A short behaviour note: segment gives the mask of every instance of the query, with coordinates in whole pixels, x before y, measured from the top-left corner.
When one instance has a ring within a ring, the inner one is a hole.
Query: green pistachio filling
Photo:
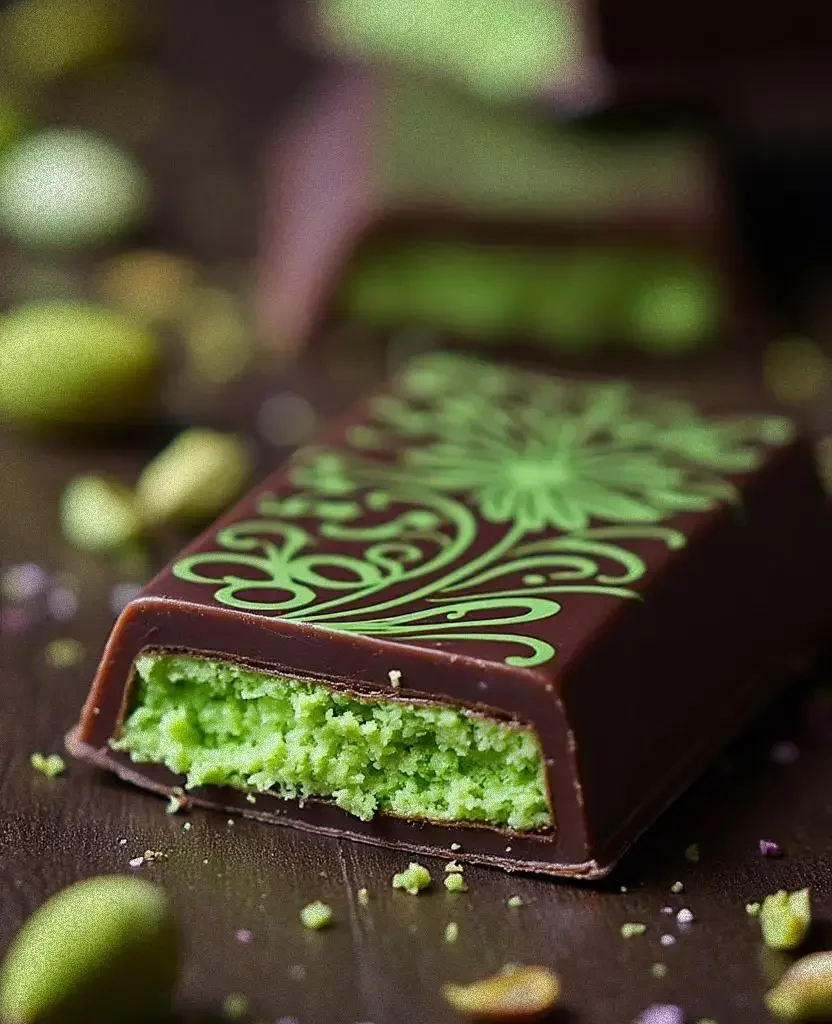
[[[541,750],[534,730],[472,714],[446,705],[414,705],[401,700],[365,699],[331,690],[323,685],[259,672],[229,662],[161,654],[145,654],[136,659],[136,703],[113,747],[140,763],[161,763],[187,778],[187,786],[218,785],[259,792],[272,791],[285,798],[323,797],[364,821],[383,811],[400,817],[473,822],[525,831],[552,826]]]

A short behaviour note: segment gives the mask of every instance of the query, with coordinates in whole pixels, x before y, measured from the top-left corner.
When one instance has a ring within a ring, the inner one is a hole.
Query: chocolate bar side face
[[[736,539],[735,510],[725,508],[764,479],[788,491],[792,452],[785,423],[772,417],[708,420],[686,402],[638,394],[622,383],[579,385],[450,356],[416,363],[390,390],[375,397],[336,435],[266,482],[184,552],[123,615],[112,637],[75,741],[75,749],[142,784],[169,789],[183,780],[157,766],[134,765],[106,745],[117,732],[135,657],[143,650],[172,650],[240,662],[350,692],[395,700],[447,702],[532,726],[543,747],[555,826],[545,834],[510,833],[495,828],[440,825],[382,815],[365,823],[324,802],[292,803],[261,793],[253,810],[238,791],[201,789],[195,795],[210,804],[411,849],[445,852],[454,838],[469,858],[556,874],[601,874],[670,794],[610,796],[628,775],[616,759],[586,757],[601,726],[584,718],[615,706],[613,671],[588,671],[590,664],[619,670],[641,714],[631,740],[649,751],[651,736],[680,724],[673,707],[649,702],[665,683],[678,652],[643,625],[641,607],[658,608],[669,627],[684,620],[685,605],[662,597],[662,580],[681,591],[722,585],[723,567],[711,560],[706,579],[698,554],[709,537]],[[700,769],[719,737],[709,732],[694,752],[681,745],[671,759],[637,764],[638,776]],[[700,626],[719,643],[731,638],[722,610],[703,600]],[[760,566],[742,582],[742,594],[759,614],[768,605]],[[776,527],[777,510],[770,501],[753,504],[755,537]],[[804,635],[784,631],[783,650],[803,646]],[[816,520],[821,499],[807,490],[808,514]],[[745,694],[748,676],[723,682]],[[390,670],[402,673],[400,690],[389,688]],[[627,645],[641,629],[643,646]],[[634,806],[642,817],[630,827]]]
[[[811,444],[800,440],[781,451],[743,487],[742,505],[725,508],[719,522],[712,521],[686,548],[676,569],[655,579],[644,601],[630,606],[575,666],[564,685],[570,727],[578,742],[577,755],[584,792],[591,846],[602,861],[612,858],[709,764],[717,753],[783,685],[805,673],[817,651],[828,643],[832,612],[827,582],[832,571],[832,510],[819,482]],[[610,764],[616,765],[616,785],[609,785]]]

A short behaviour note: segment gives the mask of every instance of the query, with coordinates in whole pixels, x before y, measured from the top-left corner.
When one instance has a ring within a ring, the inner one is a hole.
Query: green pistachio
[[[7,154],[0,167],[0,228],[26,246],[63,248],[93,244],[121,235],[139,222],[150,205],[150,185],[145,173],[130,156],[104,137],[81,129],[50,128],[25,138]]]
[[[240,438],[209,429],[191,428],[182,433],[144,468],[138,481],[136,495],[141,516],[147,525],[154,526],[172,521],[197,522],[210,520],[223,511],[242,491],[250,479],[253,462],[248,446]]]
[[[152,398],[161,352],[154,335],[120,314],[91,304],[50,302],[19,307],[0,318],[0,419],[31,427],[56,427],[70,425],[100,426],[130,422],[145,411]]]
[[[780,981],[766,996],[766,1004],[769,1011],[779,1019],[791,1021],[829,1021],[832,1017],[832,952],[821,952],[804,957],[792,964]]]
[[[60,892],[34,913],[15,938],[0,972],[0,1020],[21,1024],[89,1024],[125,1024],[163,1014],[169,1006],[177,975],[179,955],[179,936],[167,898],[161,889],[141,879],[120,875],[88,879]]]
[[[0,21],[0,34],[5,58],[16,77],[31,83],[51,81],[67,72],[113,53],[125,43],[130,27],[129,6],[121,0],[19,0],[7,7]]]
[[[104,263],[98,274],[97,290],[103,302],[120,309],[132,316],[150,322],[173,322],[185,307],[195,289],[198,274],[196,266],[184,257],[163,250],[143,249],[119,253]]]
[[[443,988],[443,994],[446,1000],[457,1012],[477,1020],[508,1020],[535,1019],[550,1012],[558,1001],[561,989],[559,979],[547,968],[540,966],[519,967],[515,966],[496,975],[467,985],[446,984]]]
[[[118,550],[135,538],[141,530],[141,522],[132,495],[128,489],[115,481],[93,475],[82,475],[74,479],[66,488],[61,498],[60,511],[61,528],[64,538],[75,547],[81,550],[104,553]]]
[[[14,98],[4,93],[0,93],[0,153],[13,144],[21,135],[25,126],[25,116],[21,108]]]
[[[789,950],[799,947],[805,938],[811,923],[811,910],[809,889],[805,889],[793,892],[781,891],[768,896],[764,899],[759,917],[764,942],[770,949]]]

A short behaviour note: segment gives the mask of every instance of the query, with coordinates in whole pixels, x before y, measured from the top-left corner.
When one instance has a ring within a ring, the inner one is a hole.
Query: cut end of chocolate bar
[[[825,582],[832,567],[830,514],[808,444],[782,416],[706,412],[684,399],[641,391],[625,381],[569,381],[493,362],[437,354],[417,361],[318,444],[303,450],[194,542],[128,606],[116,624],[70,750],[160,793],[185,785],[192,801],[270,821],[404,849],[554,875],[603,876],[634,840],[823,639],[832,618]]]
[[[532,729],[445,704],[334,691],[321,683],[262,672],[229,661],[148,652],[135,660],[136,688],[132,708],[111,748],[128,754],[135,763],[159,763],[185,777],[188,788],[216,784],[254,793],[270,792],[287,799],[325,798],[362,821],[371,821],[379,811],[408,819],[476,823],[522,831],[545,829],[552,825],[540,744]]]

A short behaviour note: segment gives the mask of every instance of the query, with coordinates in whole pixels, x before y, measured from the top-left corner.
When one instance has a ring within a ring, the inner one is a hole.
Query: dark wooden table
[[[759,1024],[768,1019],[761,997],[784,964],[782,958],[763,956],[757,923],[748,917],[743,905],[779,888],[811,885],[818,919],[832,919],[832,719],[823,712],[823,670],[813,682],[799,683],[654,827],[604,886],[562,884],[472,867],[467,870],[468,894],[445,893],[440,862],[429,863],[438,884],[417,898],[391,889],[391,877],[408,860],[404,855],[199,811],[167,816],[164,802],[82,764],[70,763],[66,776],[52,781],[29,768],[29,753],[61,751],[63,733],[73,725],[111,622],[110,589],[122,576],[115,565],[67,549],[57,529],[57,501],[63,482],[80,469],[105,470],[131,478],[157,440],[104,447],[32,440],[0,433],[0,570],[29,560],[76,577],[81,597],[77,615],[62,624],[46,616],[0,636],[0,952],[30,912],[52,893],[77,879],[101,873],[130,872],[128,861],[149,849],[165,851],[166,859],[134,869],[168,888],[184,923],[187,947],[180,1006],[216,1011],[230,992],[247,994],[257,1020],[296,1019],[303,1024],[421,1024],[454,1020],[439,995],[443,981],[474,979],[513,961],[550,964],[563,978],[563,1009],[552,1018],[608,1024],[630,1021],[653,1002],[679,1003],[692,1023],[704,1017],[722,1024]],[[318,897],[333,905],[337,924],[327,932],[308,933],[297,920],[300,907]],[[86,655],[73,668],[50,667],[44,646],[53,637],[72,637],[85,644]],[[789,739],[799,745],[799,758],[789,765],[771,756],[773,744]],[[785,850],[782,859],[763,858],[757,848],[760,838],[775,839]],[[647,934],[624,940],[618,931],[624,922],[644,922]],[[672,914],[686,906],[695,914],[693,924],[681,929]],[[459,940],[451,946],[442,937],[450,920],[459,924]],[[698,864],[685,860],[684,849],[695,841],[702,852]],[[820,924],[814,943],[832,947],[832,937]],[[356,902],[360,886],[372,892],[369,907]],[[668,965],[664,980],[650,974],[657,961]],[[509,910],[505,900],[517,893],[524,907]],[[239,928],[252,932],[248,945],[234,937]],[[771,594],[773,615],[778,601],[799,596]],[[678,895],[669,889],[678,879],[685,887]],[[662,934],[675,937],[673,945],[661,945]]]

